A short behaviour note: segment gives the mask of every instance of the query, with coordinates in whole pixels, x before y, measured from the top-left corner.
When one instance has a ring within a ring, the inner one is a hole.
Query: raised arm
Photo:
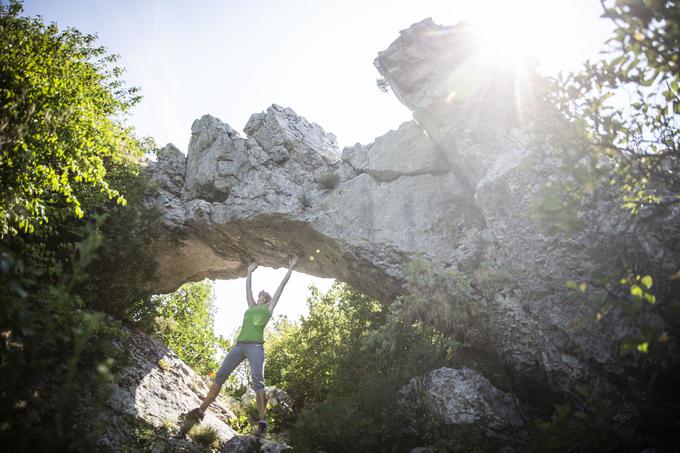
[[[255,305],[255,302],[252,291],[252,286],[251,277],[252,273],[257,267],[257,263],[251,263],[248,267],[248,272],[246,280],[246,295],[248,306],[251,307]]]
[[[294,267],[297,262],[298,258],[296,257],[290,257],[289,260],[289,266],[288,271],[279,286],[268,305],[270,313],[273,313],[275,307],[282,293],[284,288],[288,281],[292,273]]]

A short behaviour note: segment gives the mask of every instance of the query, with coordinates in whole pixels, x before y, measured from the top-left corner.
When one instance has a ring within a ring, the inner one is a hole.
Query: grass
[[[192,440],[207,448],[218,448],[220,443],[220,439],[218,434],[216,430],[212,427],[207,425],[196,425],[188,433]]]
[[[163,358],[158,361],[158,366],[161,370],[166,371],[170,370],[170,366],[169,362],[165,359]]]
[[[319,175],[316,179],[317,184],[324,189],[331,190],[335,188],[339,184],[340,180],[340,176],[333,172],[329,172]]]

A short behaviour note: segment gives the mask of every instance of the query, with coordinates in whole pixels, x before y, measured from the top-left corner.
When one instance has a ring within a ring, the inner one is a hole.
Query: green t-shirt
[[[264,342],[263,335],[264,328],[271,317],[271,314],[268,307],[264,305],[256,305],[247,309],[245,313],[243,322],[237,342],[242,341],[262,343]]]

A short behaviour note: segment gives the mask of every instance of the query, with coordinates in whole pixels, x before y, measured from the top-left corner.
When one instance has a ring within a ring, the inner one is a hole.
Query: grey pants
[[[243,360],[247,358],[250,365],[252,376],[252,386],[254,390],[265,390],[263,373],[264,369],[264,349],[262,343],[250,343],[238,342],[227,355],[217,373],[215,379],[215,383],[222,385],[233,371]]]

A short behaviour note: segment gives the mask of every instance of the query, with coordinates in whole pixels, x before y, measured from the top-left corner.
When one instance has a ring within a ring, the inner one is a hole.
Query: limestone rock
[[[158,177],[160,181],[160,186],[166,189],[175,196],[180,196],[183,187],[186,168],[186,158],[183,153],[172,144],[169,144],[157,151],[157,158],[163,161],[165,165],[156,167],[161,170]]]
[[[130,332],[129,363],[115,374],[111,388],[112,392],[100,416],[104,423],[105,430],[101,436],[100,445],[114,451],[122,451],[124,447],[134,444],[135,420],[154,427],[158,433],[167,433],[159,436],[156,443],[168,446],[179,451],[194,451],[197,447],[186,441],[177,441],[171,438],[177,430],[180,416],[199,406],[203,398],[208,393],[209,384],[199,376],[175,354],[157,340],[138,332]],[[222,441],[226,442],[236,435],[227,421],[235,416],[221,395],[211,406],[201,424],[211,427]]]
[[[235,436],[225,444],[223,446],[220,453],[249,453],[253,452],[272,453],[281,453],[288,450],[288,446],[284,444],[274,442],[254,436]]]
[[[187,160],[187,169],[185,185],[183,196],[190,199],[199,197],[205,200],[214,201],[224,201],[228,195],[230,184],[238,180],[240,167],[244,164],[245,140],[233,129],[216,118],[206,114],[200,119],[195,121],[192,126],[192,133]]]
[[[171,291],[189,278],[241,276],[250,260],[274,267],[292,253],[311,258],[302,261],[299,267],[306,272],[317,275],[334,275],[381,299],[387,299],[398,294],[401,283],[396,279],[409,260],[404,254],[426,251],[444,259],[451,253],[432,242],[432,234],[454,243],[463,241],[462,225],[477,225],[481,221],[470,194],[464,191],[455,175],[444,172],[435,148],[414,123],[408,123],[396,131],[376,140],[370,151],[372,157],[363,174],[340,159],[334,144],[334,137],[288,109],[272,105],[266,112],[252,117],[246,129],[251,138],[243,139],[227,125],[213,117],[205,116],[195,122],[187,160],[187,174],[181,195],[173,199],[163,180],[158,179],[159,188],[150,203],[168,214],[162,218],[168,228],[180,232],[182,247],[159,245],[160,290]],[[321,187],[317,180],[323,174],[338,174],[340,185],[332,190]],[[164,174],[166,165],[175,165],[161,154],[149,174]],[[270,151],[281,148],[286,148],[287,159],[272,159]],[[428,212],[456,210],[455,215],[434,219]],[[380,266],[364,266],[378,257],[384,263]],[[373,284],[376,278],[386,282],[380,289]],[[392,185],[382,183],[397,176]]]
[[[265,389],[266,400],[268,406],[274,408],[280,414],[285,413],[289,415],[293,415],[293,408],[294,402],[288,393],[283,390],[273,387],[267,386]],[[244,411],[250,407],[255,405],[256,394],[252,388],[248,388],[248,390],[242,395],[239,403]]]
[[[451,27],[437,25],[430,19],[426,19],[401,32],[399,37],[375,59],[374,64],[401,102],[414,112],[414,117],[427,132],[430,138],[446,152],[450,161],[473,187],[500,154],[517,151],[517,143],[523,136],[521,129],[525,111],[531,107],[542,82],[535,70],[536,62],[528,58],[519,71],[517,61],[505,61],[486,48],[489,44],[481,38],[477,28],[463,22]]]
[[[367,147],[359,145],[343,150],[343,159],[352,165],[356,171],[368,173],[378,181],[383,182],[390,181],[405,175],[432,174],[444,174],[449,172],[449,167],[445,156],[414,121],[409,121],[401,125],[398,130],[390,132],[376,139],[374,143]],[[395,153],[394,149],[401,149],[400,153]]]
[[[470,425],[478,425],[484,430],[491,432],[521,427],[524,423],[523,419],[512,396],[494,387],[486,378],[469,368],[456,369],[448,368],[439,368],[424,376],[416,377],[400,391],[401,401],[407,412],[416,409],[425,410],[433,423],[447,426],[456,425],[464,429],[471,429]],[[416,425],[423,420],[414,420],[410,422]]]
[[[296,115],[292,109],[279,106],[274,104],[266,113],[253,114],[244,128],[245,133],[256,141],[268,154],[274,162],[280,163],[288,159],[292,151],[299,152],[305,152],[312,151],[308,154],[313,157],[317,156],[328,162],[334,162],[340,158],[337,148],[337,138],[332,134],[328,134],[318,125]]]

